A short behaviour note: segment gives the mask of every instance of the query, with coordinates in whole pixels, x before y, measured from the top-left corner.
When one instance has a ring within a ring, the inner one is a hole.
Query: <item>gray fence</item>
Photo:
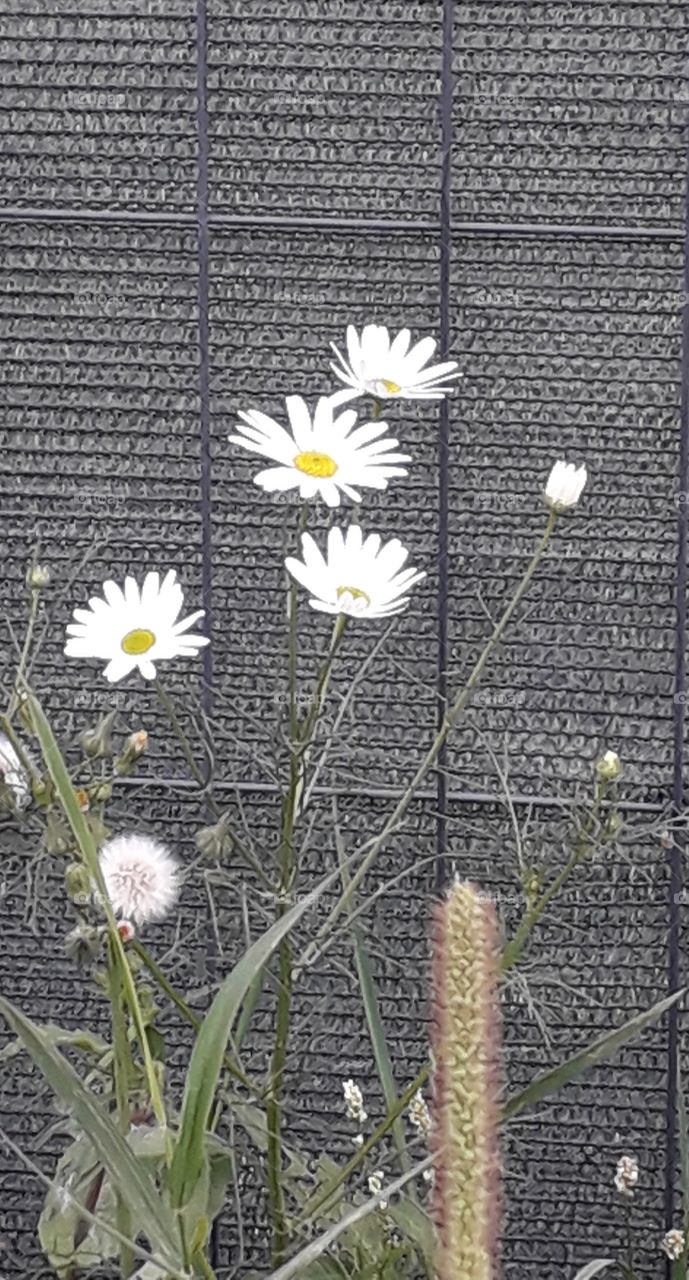
[[[583,794],[598,749],[614,746],[625,760],[625,811],[640,833],[613,861],[597,861],[541,932],[528,993],[515,987],[505,1026],[509,1082],[524,1082],[561,1052],[680,985],[683,947],[680,847],[662,848],[657,830],[685,799],[688,334],[685,228],[687,5],[666,0],[474,0],[205,0],[137,5],[2,0],[3,427],[4,667],[10,670],[26,560],[37,543],[58,580],[35,678],[62,727],[103,705],[99,675],[65,668],[60,639],[73,602],[107,576],[146,563],[175,566],[213,625],[202,677],[178,678],[181,695],[197,698],[213,730],[218,775],[258,828],[269,822],[274,795],[255,759],[270,737],[283,639],[280,558],[297,512],[253,487],[251,463],[226,442],[238,406],[278,411],[284,393],[322,391],[329,341],[370,318],[435,334],[465,370],[459,391],[438,409],[406,406],[396,423],[416,460],[407,480],[363,514],[385,532],[402,530],[431,572],[362,690],[345,760],[327,780],[353,830],[370,826],[411,771],[447,693],[456,684],[540,532],[539,485],[555,456],[586,460],[591,477],[585,502],[547,563],[525,612],[380,876],[414,854],[423,868],[368,917],[400,1085],[424,1061],[427,904],[456,868],[494,893],[508,922],[515,915],[514,828],[486,741],[508,751],[513,815],[536,844],[558,844],[562,803]],[[622,1228],[610,1184],[618,1155],[637,1151],[644,1171],[637,1209],[647,1275],[663,1274],[657,1242],[676,1195],[677,1017],[509,1132],[505,1277],[564,1280],[595,1252],[609,1251]],[[295,1129],[306,1148],[347,1141],[338,1114],[341,1076],[370,1073],[370,1054],[345,958],[305,994],[289,1089]],[[65,957],[52,878],[14,846],[4,900],[3,990],[43,1018],[77,1023],[84,1010],[77,978]],[[146,785],[118,799],[119,813],[143,805],[149,824],[187,852],[202,813],[168,744],[152,745]],[[36,1173],[7,1148],[1,1150],[0,1275],[37,1274],[35,1225],[41,1193]],[[59,1149],[50,1099],[14,1063],[0,1094],[2,1129],[47,1173]],[[190,909],[185,948],[170,951],[179,981],[201,991],[240,935],[235,897],[219,893],[224,949],[207,948],[206,927]],[[232,1212],[217,1235],[218,1275],[229,1276],[239,1256]],[[123,697],[122,715],[157,723],[153,706]],[[323,639],[317,631],[305,645],[305,666]],[[260,1209],[249,1234],[260,1256]]]

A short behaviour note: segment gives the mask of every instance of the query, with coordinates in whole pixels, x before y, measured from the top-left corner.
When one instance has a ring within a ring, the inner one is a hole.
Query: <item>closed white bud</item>
[[[546,503],[552,511],[560,513],[575,506],[579,500],[587,479],[587,474],[585,466],[577,468],[574,464],[558,461],[553,466],[547,481],[544,493]]]

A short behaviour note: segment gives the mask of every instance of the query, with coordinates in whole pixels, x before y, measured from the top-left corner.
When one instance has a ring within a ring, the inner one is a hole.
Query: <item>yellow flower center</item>
[[[155,644],[156,638],[152,631],[145,629],[134,629],[127,633],[123,638],[121,642],[121,647],[124,652],[131,656],[137,656],[146,653]]]
[[[399,394],[402,390],[401,386],[392,381],[385,379],[381,379],[381,383],[388,393],[392,395]]]
[[[329,455],[315,451],[307,451],[296,455],[293,461],[296,468],[309,476],[316,478],[331,478],[338,469],[337,464]]]
[[[343,585],[338,587],[336,591],[338,602],[346,595],[350,597],[353,603],[360,601],[367,607],[372,603],[367,593],[360,589],[349,585]]]

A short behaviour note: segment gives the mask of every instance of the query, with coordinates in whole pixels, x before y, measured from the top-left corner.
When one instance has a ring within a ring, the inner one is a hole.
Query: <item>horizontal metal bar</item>
[[[590,224],[472,221],[455,219],[452,228],[453,239],[466,236],[638,240],[683,243],[685,232],[679,227],[620,224]],[[440,235],[440,224],[434,220],[354,218],[326,215],[238,214],[208,213],[209,226],[241,229],[300,230],[358,234],[381,233]],[[105,210],[82,208],[47,208],[10,206],[0,210],[0,222],[32,222],[107,225],[174,226],[195,227],[198,220],[194,211]]]
[[[403,788],[385,787],[358,788],[343,786],[315,786],[314,794],[327,797],[336,796],[354,799],[376,799],[396,801],[404,794]],[[165,777],[148,777],[144,778],[123,777],[115,779],[116,786],[158,788],[162,790],[182,790],[191,794],[200,792],[198,785],[190,780]],[[213,785],[213,793],[224,794],[238,792],[242,794],[263,794],[280,795],[280,790],[276,784],[268,782],[255,782],[247,780],[219,781]],[[504,793],[493,793],[463,789],[448,789],[447,802],[485,805],[493,807],[505,805]],[[558,809],[562,807],[563,801],[562,797],[515,792],[509,796],[513,805]],[[615,808],[620,811],[662,814],[669,808],[669,804],[622,800],[615,802]],[[437,803],[437,792],[430,788],[420,788],[415,794],[415,800]]]

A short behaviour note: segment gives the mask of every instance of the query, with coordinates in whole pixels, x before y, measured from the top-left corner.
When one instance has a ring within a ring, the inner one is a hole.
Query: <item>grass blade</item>
[[[507,1101],[503,1111],[503,1120],[510,1120],[526,1108],[551,1095],[565,1084],[574,1080],[590,1067],[608,1058],[627,1042],[637,1036],[647,1027],[659,1021],[662,1016],[686,994],[686,987],[657,1003],[649,1009],[633,1018],[615,1030],[605,1035],[555,1068],[539,1076],[522,1091]]]
[[[163,1202],[150,1175],[137,1159],[107,1113],[86,1087],[72,1066],[55,1047],[48,1035],[4,998],[0,996],[0,1012],[24,1046],[56,1095],[65,1103],[83,1131],[87,1134],[99,1158],[117,1189],[131,1211],[134,1220],[146,1234],[154,1251],[169,1261],[172,1267],[177,1267],[177,1238],[174,1218]]]

